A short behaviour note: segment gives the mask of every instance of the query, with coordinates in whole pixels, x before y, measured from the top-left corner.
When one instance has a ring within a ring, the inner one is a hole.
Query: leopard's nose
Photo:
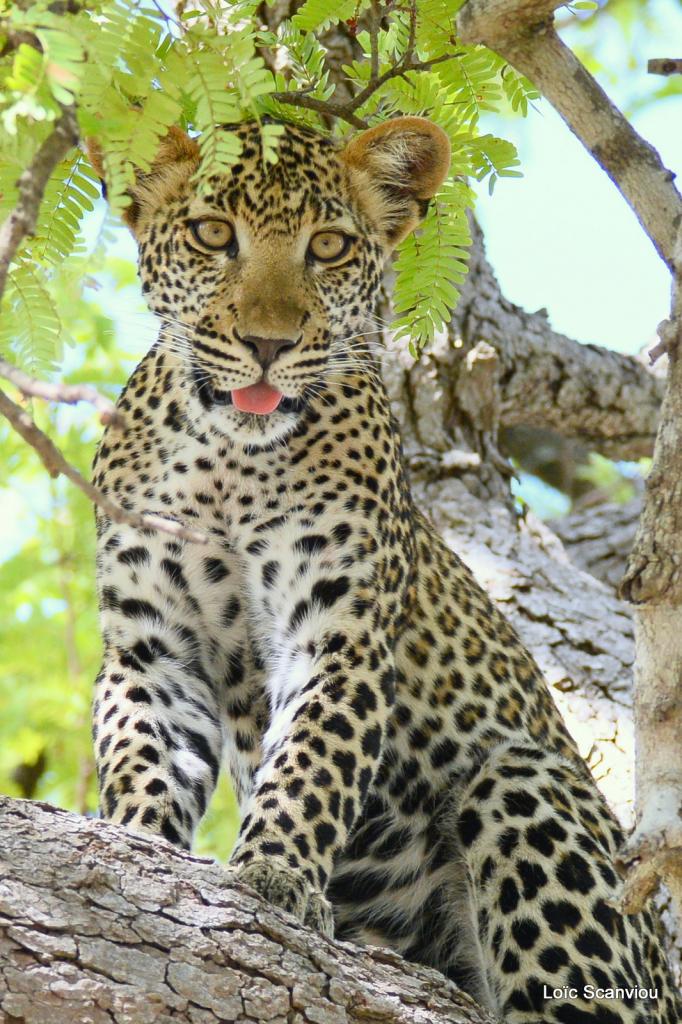
[[[278,357],[281,353],[294,347],[297,341],[284,338],[267,338],[256,336],[246,336],[242,338],[240,338],[263,369],[267,369]]]

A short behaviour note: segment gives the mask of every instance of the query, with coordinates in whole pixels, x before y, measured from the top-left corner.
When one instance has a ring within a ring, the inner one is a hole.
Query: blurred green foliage
[[[0,423],[0,505],[3,509],[2,582],[0,589],[0,789],[14,795],[35,796],[82,811],[95,809],[89,718],[90,689],[100,654],[93,583],[94,523],[92,507],[85,497],[63,479],[50,480],[40,460],[5,423]],[[62,307],[73,343],[73,368],[63,376],[73,384],[86,378],[112,394],[125,378],[124,353],[117,347],[113,326],[95,300],[64,282]],[[99,425],[90,410],[54,408],[34,401],[31,410],[39,426],[56,440],[67,458],[87,477]],[[16,770],[40,760],[44,770],[25,784],[26,772]],[[102,267],[104,262],[100,254],[92,263]],[[116,288],[124,281],[113,273]]]

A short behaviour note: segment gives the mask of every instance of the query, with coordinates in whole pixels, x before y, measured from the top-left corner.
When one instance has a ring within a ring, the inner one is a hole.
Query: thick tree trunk
[[[682,372],[682,228],[678,224],[670,319],[660,326],[661,347],[669,353],[669,373],[651,470],[646,482],[642,516],[620,593],[634,605],[637,643],[635,711],[637,726],[637,826],[622,852],[623,862],[635,865],[626,883],[623,905],[631,911],[637,910],[662,879],[667,884],[677,908],[677,919],[682,922],[682,643]],[[678,218],[682,221],[682,202]]]
[[[331,942],[263,903],[245,887],[231,881],[222,867],[178,851],[162,840],[151,842],[112,826],[39,804],[5,798],[0,799],[0,1020],[5,1024],[128,1024],[267,1022],[271,1024],[490,1024],[491,1018],[437,972],[410,965],[390,951]]]

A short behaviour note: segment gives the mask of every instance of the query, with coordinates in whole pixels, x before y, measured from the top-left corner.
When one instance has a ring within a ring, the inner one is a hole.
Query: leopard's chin
[[[240,412],[232,405],[220,406],[216,405],[210,415],[211,425],[215,431],[229,438],[235,443],[246,446],[260,448],[282,443],[295,432],[301,417],[299,413],[285,412],[280,408],[267,415]]]

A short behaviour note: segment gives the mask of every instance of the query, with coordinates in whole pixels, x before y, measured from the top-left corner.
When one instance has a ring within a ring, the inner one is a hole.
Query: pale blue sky
[[[632,353],[654,340],[657,323],[668,315],[670,276],[627,204],[605,174],[546,101],[539,101],[526,119],[489,118],[485,128],[511,139],[518,148],[524,179],[501,180],[490,198],[482,188],[477,212],[485,232],[487,250],[507,297],[531,311],[546,306],[554,328],[575,338]],[[600,55],[612,74],[598,76],[613,102],[626,109],[634,100],[651,95],[665,80],[646,73],[646,57],[675,56],[682,48],[682,6],[675,0],[651,0],[648,16],[657,22],[652,31],[642,27],[629,49],[612,25],[600,40]],[[668,169],[682,171],[682,96],[657,101],[631,117],[636,130],[658,149]],[[627,57],[637,61],[637,68],[620,67]],[[578,33],[565,32],[566,42],[572,42]],[[580,39],[590,29],[587,21]]]
[[[670,275],[628,205],[602,170],[547,102],[541,99],[525,120],[489,117],[483,128],[512,140],[518,148],[524,178],[500,180],[492,197],[481,187],[476,212],[485,234],[487,252],[507,297],[531,312],[545,306],[553,327],[571,337],[633,354],[656,342],[656,325],[669,314]],[[597,52],[606,70],[597,76],[610,97],[622,110],[641,105],[640,112],[630,116],[635,129],[659,151],[665,165],[674,172],[682,171],[682,95],[642,105],[666,80],[646,73],[647,58],[671,56],[682,50],[682,5],[676,0],[653,0],[648,6],[649,26],[640,26],[627,42],[612,23],[602,29]],[[564,514],[570,505],[566,496],[524,473],[513,489],[544,516]],[[564,31],[564,41],[572,45],[592,31],[588,19],[581,31]]]

